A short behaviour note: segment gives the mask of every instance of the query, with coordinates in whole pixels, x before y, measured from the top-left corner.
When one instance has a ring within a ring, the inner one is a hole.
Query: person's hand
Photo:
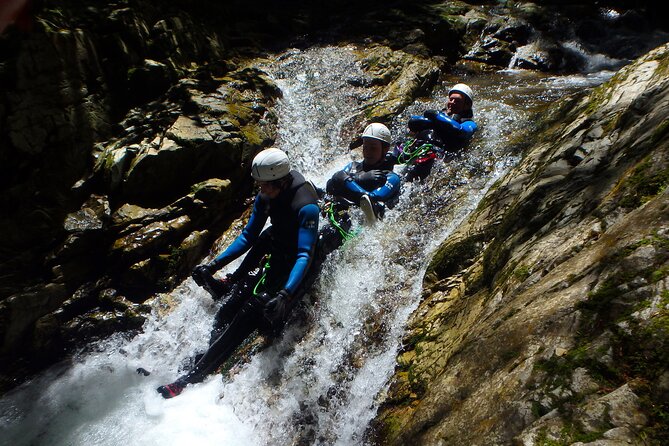
[[[279,324],[285,319],[286,307],[288,301],[289,295],[286,290],[281,290],[264,305],[263,313],[265,318],[272,326]]]
[[[207,279],[210,279],[213,275],[211,267],[207,264],[202,264],[195,267],[192,272],[191,275],[196,284],[202,287],[207,283]]]
[[[427,109],[423,114],[424,117],[432,121],[433,121],[438,117],[436,116],[440,113],[438,110],[432,109]]]
[[[361,172],[356,174],[354,178],[356,182],[361,183],[374,183],[385,182],[386,176],[382,170],[374,169],[367,172]]]

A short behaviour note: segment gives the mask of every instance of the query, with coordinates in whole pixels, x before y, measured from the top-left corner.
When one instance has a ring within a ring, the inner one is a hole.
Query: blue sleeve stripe
[[[477,129],[478,128],[477,124],[473,121],[466,121],[461,124],[461,129],[465,132],[468,137],[471,137]]]
[[[311,263],[318,235],[319,207],[314,204],[309,204],[301,208],[298,215],[299,224],[298,235],[298,243],[297,258],[284,288],[292,295],[297,289],[303,280]]]
[[[212,263],[219,269],[239,257],[250,248],[257,239],[261,232],[268,217],[261,200],[258,196],[255,201],[252,213],[247,224],[240,235],[233,241],[229,247],[215,258]]]
[[[351,179],[346,181],[345,181],[344,185],[349,191],[359,195],[361,196],[368,193],[368,191],[361,187],[358,183]]]
[[[393,172],[390,172],[386,178],[386,183],[382,186],[369,193],[370,196],[380,201],[385,201],[393,197],[397,192],[401,181],[399,176]]]

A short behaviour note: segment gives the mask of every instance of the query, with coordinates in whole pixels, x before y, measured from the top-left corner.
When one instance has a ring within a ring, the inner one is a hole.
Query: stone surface
[[[655,423],[641,399],[663,405],[662,394],[638,383],[661,382],[669,339],[661,326],[666,323],[667,311],[637,311],[641,308],[654,308],[658,299],[666,301],[664,282],[669,264],[666,229],[669,225],[669,193],[665,186],[651,187],[653,177],[666,174],[669,164],[666,118],[669,114],[669,46],[662,46],[624,69],[601,87],[548,111],[519,165],[491,190],[468,220],[449,237],[437,252],[426,274],[424,299],[409,322],[405,341],[385,404],[380,408],[376,424],[381,444],[544,444],[549,440],[568,445],[588,436],[596,444],[616,444],[615,434],[627,439]],[[587,133],[591,151],[578,165],[565,162],[565,148],[584,143]],[[529,278],[520,287],[514,272],[521,265],[532,265]]]

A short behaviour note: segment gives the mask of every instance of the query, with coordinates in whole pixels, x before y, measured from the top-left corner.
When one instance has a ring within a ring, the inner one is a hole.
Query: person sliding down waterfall
[[[429,175],[437,157],[441,155],[446,159],[450,159],[465,148],[478,128],[473,119],[473,92],[469,86],[461,83],[449,89],[447,107],[441,111],[428,110],[421,116],[414,115],[408,120],[409,138],[397,145],[392,152],[397,164],[409,164],[405,177],[406,181],[423,180]]]
[[[364,213],[366,222],[370,224],[383,217],[385,206],[391,207],[396,204],[400,189],[400,177],[393,172],[394,160],[387,152],[390,146],[391,136],[389,129],[381,123],[371,123],[364,130],[362,134],[363,148],[363,162],[352,161],[340,171],[334,174],[326,185],[326,192],[334,197],[359,205]]]
[[[187,384],[201,382],[227,360],[239,345],[256,329],[272,337],[279,333],[287,316],[315,279],[312,272],[318,235],[319,208],[317,191],[299,172],[292,170],[287,155],[279,149],[271,148],[259,153],[252,161],[252,175],[261,189],[256,197],[251,216],[245,228],[229,247],[209,263],[197,266],[193,272],[194,281],[216,295],[229,294],[228,299],[217,312],[208,350],[197,361],[192,369],[172,383],[158,387],[157,391],[165,398],[171,398],[180,394]],[[242,255],[245,251],[249,251],[239,268],[223,280],[213,279],[213,273]],[[271,227],[261,231],[269,217],[271,221]]]

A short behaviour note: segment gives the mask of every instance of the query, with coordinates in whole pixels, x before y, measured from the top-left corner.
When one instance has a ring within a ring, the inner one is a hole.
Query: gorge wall
[[[358,43],[368,96],[345,130],[351,136],[367,120],[387,120],[436,85],[442,72],[461,57],[491,67],[515,66],[548,71],[582,70],[583,58],[561,43],[569,32],[581,36],[584,47],[624,60],[650,48],[655,37],[636,28],[648,18],[631,10],[609,23],[590,20],[585,12],[599,10],[588,5],[559,11],[533,2],[514,5],[398,1],[379,9],[374,2],[331,2],[333,19],[325,26],[319,1],[288,13],[261,1],[263,15],[230,21],[245,6],[237,2],[188,8],[183,1],[170,1],[158,8],[142,1],[118,1],[103,5],[76,0],[39,3],[31,31],[11,29],[0,36],[0,126],[1,209],[0,226],[0,321],[2,390],[6,390],[78,346],[117,331],[141,328],[148,297],[176,286],[246,208],[252,189],[247,170],[253,154],[274,142],[277,130],[274,109],[281,92],[262,69],[265,54],[287,47],[337,42]],[[530,441],[622,428],[621,438],[632,437],[658,420],[653,392],[666,392],[666,368],[638,367],[667,360],[653,356],[654,346],[666,347],[666,220],[666,155],[666,103],[666,49],[657,51],[587,97],[571,98],[544,118],[539,139],[523,147],[527,154],[518,169],[502,182],[473,216],[439,251],[426,279],[426,299],[412,321],[398,373],[379,421],[380,442],[436,444],[469,437],[472,443]],[[633,420],[612,421],[607,408],[619,394],[620,407],[633,408]],[[597,45],[597,31],[609,26],[617,32],[605,49]],[[637,355],[624,350],[641,341],[650,346]],[[484,400],[490,409],[472,414]]]
[[[620,71],[609,81],[592,91],[565,99],[548,110],[521,145],[524,149],[523,160],[485,196],[477,210],[438,250],[425,277],[425,298],[411,318],[397,370],[379,417],[380,444],[523,444],[527,445],[570,444],[664,444],[669,439],[666,419],[669,388],[669,119],[669,47],[665,44]]]

